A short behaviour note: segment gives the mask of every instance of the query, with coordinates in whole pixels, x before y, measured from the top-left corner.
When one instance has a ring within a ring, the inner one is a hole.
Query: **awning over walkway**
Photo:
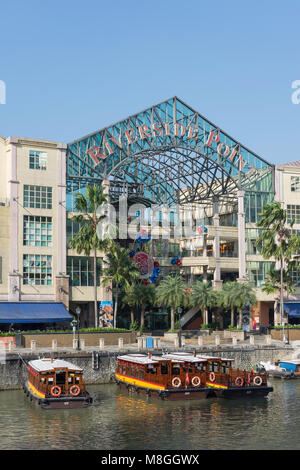
[[[0,302],[0,323],[45,323],[68,322],[72,321],[73,317],[67,311],[62,303],[49,302],[46,303],[42,302],[40,303],[36,302],[32,303],[27,302],[25,303],[19,302]]]
[[[284,303],[284,311],[287,311],[288,308],[288,316],[291,317],[299,317],[300,319],[300,303],[294,303],[290,302],[292,303]]]

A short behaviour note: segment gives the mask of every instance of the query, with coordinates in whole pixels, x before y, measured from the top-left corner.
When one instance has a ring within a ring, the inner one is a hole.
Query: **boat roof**
[[[118,356],[118,360],[122,360],[130,362],[133,362],[141,364],[152,364],[157,363],[161,361],[161,357],[157,356],[150,356],[142,354],[126,354],[128,355]]]
[[[299,365],[300,363],[300,359],[297,359],[293,360],[281,360],[278,362],[282,363],[285,363]]]
[[[50,371],[54,371],[56,369],[68,369],[77,371],[81,371],[84,370],[75,365],[67,361],[59,359],[43,358],[41,359],[33,360],[28,363],[28,365],[37,371],[42,372]]]
[[[233,362],[235,360],[231,358],[226,358],[219,356],[213,356],[201,355],[200,357],[200,355],[197,357],[202,358],[208,360],[215,360],[213,359],[224,361],[229,361]]]
[[[163,359],[172,360],[173,362],[177,361],[175,362],[207,362],[207,359],[200,357],[188,354],[176,353],[169,353],[171,354],[166,354],[162,356]]]

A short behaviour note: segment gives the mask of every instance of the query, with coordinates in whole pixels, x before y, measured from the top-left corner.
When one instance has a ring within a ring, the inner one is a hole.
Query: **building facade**
[[[69,311],[74,313],[77,305],[81,307],[82,326],[92,326],[94,322],[94,291],[93,260],[68,248],[69,241],[79,228],[71,219],[75,212],[75,194],[83,192],[88,184],[106,185],[110,200],[120,215],[120,197],[126,198],[132,210],[129,218],[138,219],[138,227],[152,230],[151,255],[159,261],[163,275],[177,270],[188,281],[209,279],[217,290],[228,280],[250,281],[257,292],[258,304],[251,312],[249,325],[269,326],[279,322],[276,295],[266,295],[260,288],[269,270],[275,266],[275,260],[264,260],[255,245],[259,232],[256,226],[258,215],[265,204],[274,200],[280,201],[291,219],[295,219],[294,229],[300,233],[300,161],[275,167],[243,146],[180,100],[175,97],[115,124],[68,144],[24,138],[0,138],[0,155],[2,166],[0,179],[0,302],[62,302]],[[97,295],[99,301],[111,300],[111,291],[101,285],[101,273],[99,268]],[[298,301],[300,314],[300,283],[295,271],[296,292],[284,301],[292,303],[294,312]],[[173,267],[172,259],[177,256],[180,260],[180,266]],[[136,241],[133,236],[126,246],[134,248]],[[100,267],[103,254],[97,253]]]

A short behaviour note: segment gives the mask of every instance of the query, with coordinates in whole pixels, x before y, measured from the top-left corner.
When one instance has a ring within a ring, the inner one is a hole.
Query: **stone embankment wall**
[[[87,384],[100,384],[109,383],[112,379],[116,366],[118,355],[127,353],[132,351],[107,352],[98,350],[93,353],[82,352],[76,353],[56,352],[54,357],[65,359],[80,367],[84,370],[84,378]],[[227,358],[234,359],[234,367],[247,370],[260,361],[270,361],[273,363],[278,359],[290,359],[295,351],[291,348],[276,348],[271,346],[267,347],[245,348],[217,348],[211,349],[205,348],[201,349],[197,348],[197,353],[212,356],[222,356]],[[0,360],[0,390],[21,388],[27,376],[26,363],[30,360],[37,359],[41,355],[30,353],[24,353],[21,357],[13,353],[6,353],[4,357]],[[160,351],[155,351],[154,354],[160,354]],[[49,358],[50,354],[43,354]],[[97,368],[94,368],[95,362]]]

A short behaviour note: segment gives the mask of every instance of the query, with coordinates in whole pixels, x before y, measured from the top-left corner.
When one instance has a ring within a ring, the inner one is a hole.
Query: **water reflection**
[[[148,449],[265,449],[300,449],[297,436],[300,429],[300,407],[298,398],[300,394],[300,380],[288,381],[273,380],[274,391],[267,398],[243,400],[220,400],[216,399],[167,402],[122,391],[114,385],[88,387],[94,399],[94,405],[86,409],[64,410],[44,410],[28,400],[22,391],[0,391],[0,449]]]

